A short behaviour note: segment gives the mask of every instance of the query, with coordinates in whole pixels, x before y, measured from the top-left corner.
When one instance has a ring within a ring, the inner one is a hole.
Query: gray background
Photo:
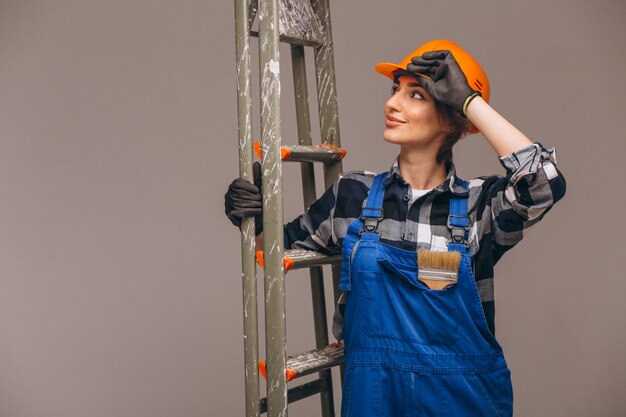
[[[243,416],[243,370],[239,233],[223,216],[223,193],[237,173],[233,2],[120,0],[4,1],[0,1],[0,406],[1,417],[142,416]],[[558,163],[568,182],[567,197],[497,265],[497,334],[512,370],[517,416],[626,416],[626,276],[623,269],[626,236],[623,183],[626,41],[624,1],[393,1],[332,2],[332,10],[342,142],[349,153],[343,169],[387,170],[398,149],[382,141],[383,106],[391,84],[372,70],[377,61],[398,61],[424,41],[438,37],[455,39],[479,59],[492,79],[492,106],[535,140],[558,149]],[[302,272],[288,274],[287,293],[289,353],[313,347],[308,277]],[[464,178],[503,172],[493,151],[478,134],[462,141],[455,150],[457,167]],[[296,143],[288,48],[282,48],[284,142]],[[298,167],[286,166],[286,220],[302,212]],[[318,416],[318,401],[316,397],[292,406],[291,415]]]

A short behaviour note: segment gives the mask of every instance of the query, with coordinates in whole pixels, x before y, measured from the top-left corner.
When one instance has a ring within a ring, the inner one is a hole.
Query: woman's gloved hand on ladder
[[[255,232],[257,236],[263,230],[262,205],[262,186],[261,167],[259,162],[255,162],[253,165],[254,184],[240,178],[235,179],[229,186],[225,198],[225,211],[226,215],[233,224],[240,228],[243,218],[255,216]]]

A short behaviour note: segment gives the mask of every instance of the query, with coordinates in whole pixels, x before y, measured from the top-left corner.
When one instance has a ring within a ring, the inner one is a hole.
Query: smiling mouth
[[[402,124],[406,123],[406,122],[399,120],[390,116],[386,116],[386,124],[395,125]]]

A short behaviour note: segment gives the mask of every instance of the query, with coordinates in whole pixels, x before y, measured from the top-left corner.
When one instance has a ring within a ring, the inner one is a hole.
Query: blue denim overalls
[[[361,217],[351,224],[343,243],[342,276],[340,286],[347,294],[344,323],[345,353],[345,370],[342,405],[342,417],[380,416],[399,417],[419,416],[430,417],[469,417],[512,416],[512,389],[509,371],[501,347],[488,328],[471,268],[471,260],[466,241],[469,222],[467,215],[467,198],[451,198],[448,225],[453,237],[447,249],[462,252],[458,283],[442,290],[431,290],[417,279],[417,253],[379,243],[378,222],[382,220],[383,183],[386,173],[376,176]]]

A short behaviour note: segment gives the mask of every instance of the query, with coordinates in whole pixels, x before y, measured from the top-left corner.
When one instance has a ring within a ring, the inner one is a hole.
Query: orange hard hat
[[[490,86],[488,78],[485,72],[476,60],[467,52],[457,44],[449,40],[438,39],[427,42],[409,54],[399,64],[389,63],[379,63],[375,66],[375,70],[393,80],[395,72],[400,69],[406,71],[407,65],[411,63],[411,58],[418,56],[430,51],[447,50],[451,52],[467,79],[469,86],[473,89],[481,93],[482,98],[488,103],[490,98]],[[473,125],[469,132],[474,133],[479,132]],[[422,77],[431,78],[423,74],[414,73]]]

